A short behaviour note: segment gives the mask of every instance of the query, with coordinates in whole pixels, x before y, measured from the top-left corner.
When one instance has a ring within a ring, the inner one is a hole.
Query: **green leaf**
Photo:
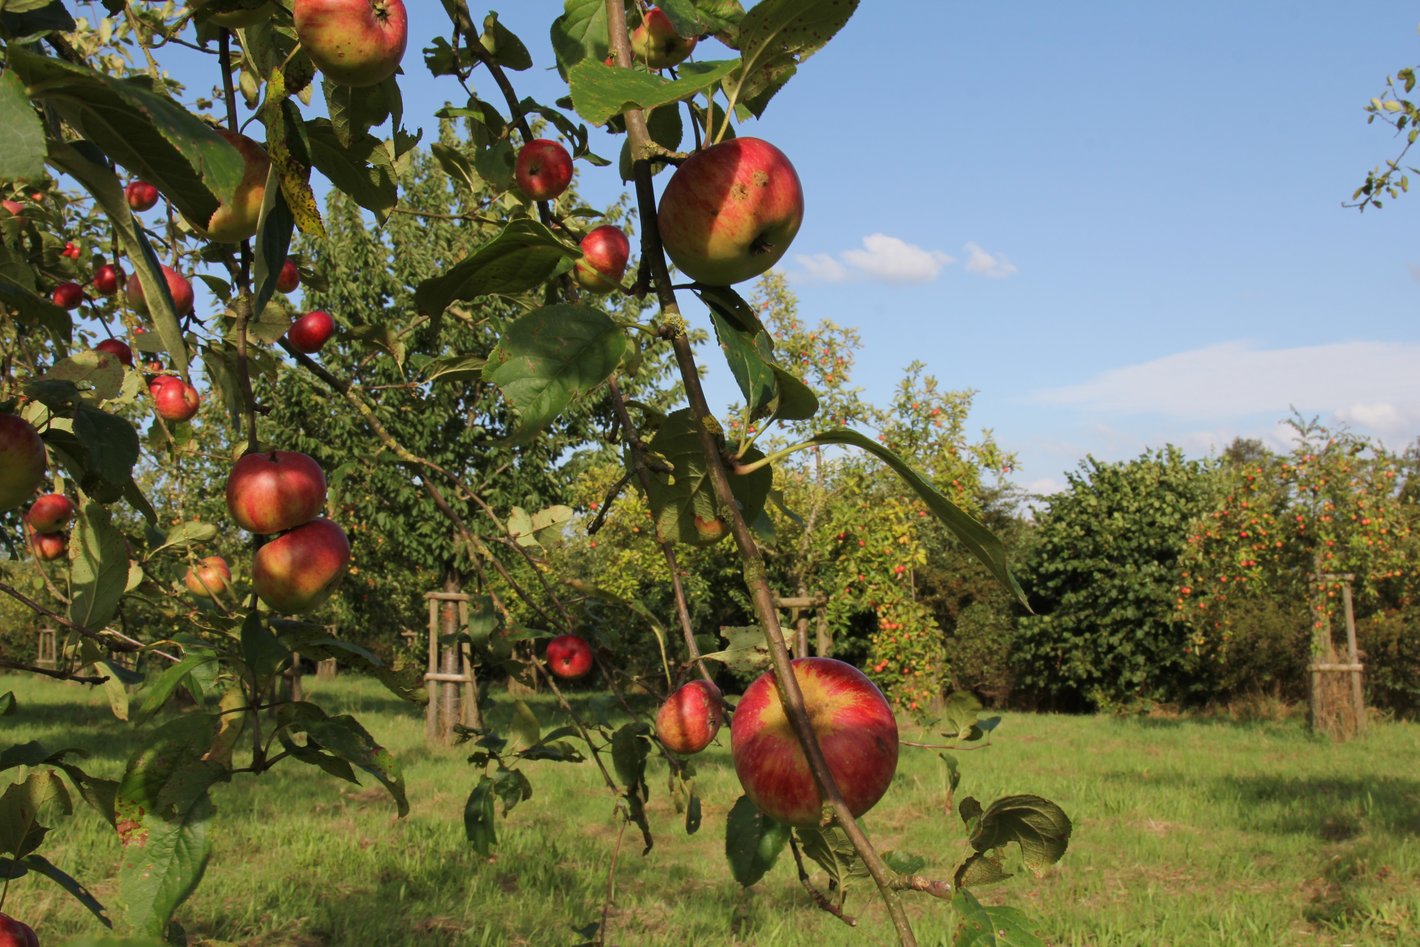
[[[72,327],[68,313],[45,298],[38,295],[31,289],[16,282],[6,274],[0,273],[0,304],[13,311],[20,322],[44,328],[53,340],[68,345]]]
[[[30,774],[24,781],[11,784],[0,797],[0,851],[9,853],[20,860],[40,846],[49,828],[38,821],[48,812],[66,815],[73,811],[67,791],[58,775],[49,769]]]
[[[86,451],[86,472],[97,477],[110,487],[120,491],[132,480],[132,469],[139,459],[140,449],[139,437],[128,420],[81,403],[74,414],[73,434]]]
[[[153,547],[150,555],[169,548],[207,543],[216,538],[219,532],[218,527],[213,524],[195,521],[184,521],[166,531],[160,543]]]
[[[10,715],[14,713],[18,710],[18,703],[12,691],[8,691],[0,694],[0,717]]]
[[[380,745],[351,715],[330,717],[313,704],[300,702],[282,705],[277,717],[287,724],[292,732],[304,732],[308,737],[308,747],[324,751],[365,771],[384,785],[396,803],[398,816],[403,817],[409,810],[402,771],[390,751]]]
[[[555,505],[530,515],[520,507],[513,507],[506,524],[510,535],[519,545],[527,547],[541,545],[542,534],[557,531],[572,518],[574,512],[569,506]]]
[[[497,842],[494,786],[492,780],[486,773],[480,779],[470,794],[466,802],[464,812],[464,822],[466,837],[481,857],[489,857]]]
[[[59,360],[41,378],[45,381],[71,381],[84,390],[90,391],[96,399],[105,400],[117,397],[122,388],[125,375],[123,364],[115,358],[94,350],[85,350]]]
[[[739,25],[738,40],[743,67],[726,81],[734,102],[747,108],[758,118],[762,115],[769,101],[794,73],[799,65],[824,46],[846,23],[858,6],[858,0],[843,0],[826,4],[818,0],[763,0],[748,11]]]
[[[725,842],[725,854],[735,880],[740,884],[747,887],[758,882],[773,865],[789,839],[790,831],[789,827],[760,812],[746,796],[740,796],[728,814]]]
[[[774,417],[784,420],[809,420],[817,414],[819,407],[818,397],[803,381],[776,365],[772,367],[776,382],[776,397],[769,403],[769,411]]]
[[[712,545],[729,535],[729,528],[715,497],[693,417],[689,409],[681,409],[668,416],[649,444],[650,450],[673,466],[673,475],[653,470],[648,500],[655,518],[658,535],[661,539],[697,545]],[[730,476],[732,492],[745,519],[752,523],[763,509],[773,480],[772,469],[762,467],[748,474]],[[743,458],[746,464],[763,458],[763,453],[750,448]]]
[[[483,32],[478,41],[497,64],[507,69],[522,71],[531,68],[533,64],[532,57],[520,39],[500,23],[496,13],[490,12],[485,18],[483,25]]]
[[[824,828],[800,827],[795,830],[804,855],[822,867],[836,886],[843,887],[853,878],[866,877],[868,872],[847,834],[837,824]]]
[[[126,587],[129,568],[126,542],[122,534],[113,527],[108,510],[96,501],[86,499],[82,503],[71,536],[70,549],[73,596],[69,610],[70,621],[95,630],[111,621]]]
[[[609,66],[598,60],[585,60],[572,67],[569,72],[569,84],[574,108],[581,117],[596,125],[604,125],[609,119],[633,108],[649,109],[689,99],[717,84],[741,65],[739,60],[683,63],[678,69],[678,79],[669,80],[648,72]]]
[[[722,650],[701,655],[703,660],[714,660],[741,674],[749,674],[761,672],[773,663],[763,631],[759,626],[721,627],[721,634],[726,640],[726,647]]]
[[[1024,863],[1034,872],[1058,861],[1066,851],[1072,829],[1071,821],[1056,803],[1035,795],[1024,794],[1002,797],[988,806],[971,832],[970,843],[977,852],[996,850],[1013,842],[1020,845]]]
[[[251,302],[252,311],[261,312],[276,293],[276,285],[289,251],[295,220],[289,205],[281,189],[277,184],[277,170],[274,164],[268,173],[260,219],[261,223],[255,242],[253,281],[255,292]]]
[[[601,63],[609,53],[605,0],[564,0],[564,13],[553,22],[551,29],[551,40],[560,74],[565,78],[570,68],[581,61],[589,59]]]
[[[918,873],[927,865],[927,861],[924,857],[910,853],[889,850],[882,853],[882,858],[885,864],[894,871],[900,874],[912,875]]]
[[[437,316],[456,300],[470,300],[486,294],[516,295],[539,286],[554,275],[562,262],[573,257],[572,251],[539,222],[529,219],[518,219],[511,222],[500,233],[442,275],[423,281],[416,290],[416,306],[421,314]]]
[[[433,382],[437,380],[467,382],[475,381],[481,378],[487,359],[481,356],[469,354],[470,355],[453,355],[432,359],[423,366],[424,380]]]
[[[952,907],[961,919],[952,942],[952,947],[1045,947],[1045,943],[1034,934],[1035,926],[1018,909],[1007,907],[984,907],[969,891],[959,890],[952,900]]]
[[[627,351],[628,343],[620,328],[603,312],[583,305],[559,304],[540,308],[517,319],[491,352],[482,377],[497,386],[518,415],[519,424],[508,440],[513,443],[524,443],[553,421],[571,402],[601,384],[612,374]]]
[[[188,653],[182,660],[167,667],[144,686],[138,695],[139,699],[136,715],[136,721],[141,722],[149,718],[162,708],[172,694],[196,668],[217,660],[217,656],[213,651],[201,650]]]
[[[277,672],[291,657],[291,651],[270,630],[259,611],[253,610],[243,622],[240,633],[242,657],[257,684],[263,684]]]
[[[649,737],[650,728],[646,723],[638,721],[624,725],[614,732],[612,740],[612,757],[616,774],[624,787],[645,799],[645,769],[647,756],[651,748]]]
[[[968,513],[958,507],[938,492],[892,451],[860,433],[847,429],[836,429],[819,433],[810,439],[813,443],[855,446],[876,456],[887,464],[921,497],[928,507],[1016,598],[1024,607],[1030,609],[1025,594],[1010,569],[1003,544],[993,533]]]
[[[312,164],[340,190],[350,196],[362,207],[371,211],[380,223],[387,219],[398,200],[395,168],[387,146],[366,132],[356,136],[348,145],[343,143],[337,130],[328,119],[316,118],[304,123]]]
[[[103,661],[95,664],[95,668],[102,670],[105,674],[103,688],[110,705],[110,709],[116,719],[126,721],[130,720],[129,709],[129,695],[127,686],[114,663],[110,661]]]
[[[46,146],[43,126],[30,101],[23,83],[14,71],[6,70],[0,74],[0,127],[5,128],[5,135],[0,137],[0,181],[35,181],[43,178]]]
[[[511,746],[525,748],[533,746],[540,742],[541,734],[541,727],[535,714],[529,706],[523,700],[519,700],[514,703],[513,717],[509,724]]]
[[[731,322],[713,303],[710,312],[716,335],[732,374],[745,398],[750,417],[757,420],[769,413],[769,405],[775,398],[777,391],[772,339],[766,331],[747,332]]]

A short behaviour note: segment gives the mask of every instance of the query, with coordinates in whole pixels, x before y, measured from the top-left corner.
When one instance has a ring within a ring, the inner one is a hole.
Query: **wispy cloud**
[[[862,238],[862,247],[831,254],[796,255],[795,261],[808,279],[829,282],[841,282],[853,279],[865,279],[897,283],[920,283],[935,280],[944,268],[956,262],[956,258],[941,250],[924,248],[884,233],[875,233]]]
[[[1001,279],[1014,275],[1018,270],[1017,266],[1003,255],[990,253],[974,242],[968,242],[964,248],[967,255],[964,267],[967,272],[975,273],[994,279]]]

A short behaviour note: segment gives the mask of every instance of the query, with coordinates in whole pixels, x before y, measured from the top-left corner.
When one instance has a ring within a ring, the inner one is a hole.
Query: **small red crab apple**
[[[335,324],[329,313],[323,310],[314,310],[296,319],[288,330],[286,336],[292,347],[305,354],[313,354],[319,351],[334,333]]]
[[[698,39],[694,37],[680,37],[667,15],[658,8],[653,7],[647,11],[640,24],[630,33],[630,45],[634,59],[653,69],[661,69],[675,66],[685,60],[694,48]]]
[[[189,568],[184,577],[184,582],[189,591],[195,596],[202,598],[213,598],[225,595],[230,584],[231,574],[229,566],[221,556],[214,556],[205,557]]]
[[[54,534],[62,532],[68,525],[76,511],[74,505],[68,497],[60,493],[48,493],[37,498],[31,506],[26,516],[26,522],[38,534]]]
[[[161,270],[171,295],[178,315],[188,315],[193,312],[195,301],[194,291],[190,282],[185,277],[163,264]],[[140,314],[147,314],[148,310],[142,285],[136,273],[128,277],[125,286],[125,297],[129,305]]]
[[[591,670],[593,663],[593,653],[589,644],[579,636],[567,634],[558,636],[549,641],[546,650],[546,657],[549,668],[554,675],[562,679],[571,680],[583,677]]]
[[[135,211],[146,211],[157,205],[159,193],[156,187],[150,183],[140,180],[134,180],[128,184],[125,190],[125,197],[131,209]]]
[[[124,342],[118,339],[110,338],[103,340],[96,344],[95,350],[112,355],[125,365],[133,366],[133,358],[131,348]]]
[[[671,751],[686,755],[698,753],[706,748],[716,735],[723,722],[722,696],[718,687],[709,681],[698,679],[686,684],[672,693],[662,705],[657,716],[656,732],[659,739]]]
[[[276,288],[279,292],[286,293],[293,292],[300,284],[300,273],[294,261],[288,258],[283,263],[278,274],[276,282]]]
[[[151,381],[149,389],[159,416],[170,422],[181,422],[189,420],[196,414],[200,406],[201,399],[195,388],[177,376],[158,376]]]
[[[63,557],[67,553],[68,543],[68,536],[64,533],[38,533],[26,523],[26,533],[32,551],[37,559],[44,561],[53,561]]]
[[[110,296],[117,293],[126,277],[122,269],[117,264],[103,264],[96,269],[90,284],[101,294]]]
[[[0,912],[0,947],[40,947],[37,936],[32,928],[27,924]]]
[[[295,0],[292,9],[293,24],[303,49],[325,78],[340,85],[359,87],[375,85],[395,74],[407,46],[407,16],[403,0]]]
[[[73,310],[83,303],[85,295],[81,286],[74,282],[63,282],[58,285],[53,292],[52,299],[55,305],[67,310]]]
[[[590,292],[599,294],[609,292],[619,285],[627,266],[630,250],[630,244],[623,231],[613,225],[603,225],[590,232],[579,242],[583,255],[577,262],[573,271],[574,278],[579,285]]]
[[[520,150],[515,161],[514,178],[518,189],[527,197],[534,200],[551,200],[562,194],[570,184],[573,172],[572,158],[559,142],[547,139],[536,139],[527,143]]]
[[[805,708],[835,782],[854,817],[870,810],[887,790],[895,773],[899,749],[898,729],[890,705],[875,684],[854,666],[831,658],[810,657],[792,660],[791,667],[803,696]],[[736,772],[748,798],[763,812],[790,825],[809,826],[818,824],[823,803],[779,695],[773,671],[754,680],[738,704],[731,724],[731,748]]]

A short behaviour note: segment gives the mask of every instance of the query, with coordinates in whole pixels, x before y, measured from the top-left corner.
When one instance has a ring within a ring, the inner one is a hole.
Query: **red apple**
[[[300,286],[300,274],[295,262],[288,258],[283,263],[277,277],[276,288],[279,292],[290,293]]]
[[[319,515],[326,502],[326,481],[320,465],[308,455],[299,452],[278,450],[243,455],[233,467],[226,485],[227,504],[234,521],[242,528],[257,534],[277,533],[311,521]]]
[[[625,272],[630,252],[630,244],[623,231],[613,225],[604,225],[591,231],[581,240],[580,245],[583,255],[577,262],[573,271],[574,277],[579,285],[593,293],[606,293],[618,286]]]
[[[890,706],[876,685],[854,666],[831,658],[809,657],[790,662],[803,695],[805,707],[835,783],[855,817],[867,812],[885,793],[895,773],[899,753],[898,729]],[[731,724],[731,748],[736,772],[748,798],[763,812],[789,825],[808,826],[819,824],[823,804],[803,753],[782,704],[773,672],[767,672],[752,683],[738,703]]]
[[[61,255],[71,259],[78,259],[81,254],[80,248],[71,242],[67,242],[61,252]]]
[[[375,85],[395,74],[405,50],[407,41],[407,18],[403,0],[295,0],[292,9],[295,31],[305,52],[327,80],[343,85],[357,87]]]
[[[656,729],[658,738],[671,751],[682,754],[695,754],[706,748],[720,729],[723,719],[722,696],[718,687],[709,681],[698,679],[687,683],[669,696],[658,711]]]
[[[196,565],[190,566],[184,577],[184,583],[193,595],[202,598],[214,598],[223,596],[228,592],[231,576],[230,567],[222,557],[214,555],[202,558]]]
[[[85,295],[81,286],[74,282],[64,282],[55,287],[52,298],[55,305],[67,310],[73,310],[83,303],[85,299]]]
[[[159,376],[150,383],[150,394],[154,401],[156,411],[160,417],[171,422],[182,422],[191,419],[197,412],[200,406],[200,397],[195,388],[176,376]]]
[[[217,132],[241,154],[244,164],[244,172],[230,203],[221,204],[212,214],[205,227],[194,226],[202,235],[217,243],[236,243],[254,236],[257,231],[270,163],[267,153],[259,144],[247,136],[218,127]]]
[[[40,947],[37,936],[30,926],[1,912],[0,914],[0,947]]]
[[[593,663],[593,653],[589,644],[579,636],[567,634],[554,637],[546,646],[546,659],[550,670],[557,677],[570,680],[585,676],[591,670]]]
[[[95,351],[106,352],[112,355],[125,365],[133,366],[133,358],[131,348],[124,342],[118,339],[108,338],[100,341],[95,347]]]
[[[647,11],[640,24],[630,33],[630,46],[635,59],[653,69],[660,69],[675,66],[687,58],[697,43],[696,37],[683,38],[677,33],[668,17],[658,8],[653,7]]]
[[[288,330],[286,336],[292,347],[303,353],[312,354],[320,350],[334,332],[333,318],[325,310],[315,310],[296,319]]]
[[[515,162],[514,175],[516,186],[527,197],[534,200],[551,200],[562,194],[570,184],[573,172],[572,158],[559,142],[547,139],[536,139],[525,144],[519,151]]]
[[[95,290],[104,295],[113,295],[117,293],[125,278],[123,270],[116,264],[103,264],[95,270],[91,283]]]
[[[19,216],[23,210],[23,205],[16,201],[9,199],[4,199],[0,204],[8,213],[14,216]]]
[[[195,299],[192,285],[187,279],[166,265],[162,265],[161,269],[174,303],[178,316],[187,315],[193,312]],[[148,312],[142,286],[137,274],[129,277],[125,285],[125,296],[129,305],[138,312],[144,314]]]
[[[36,532],[27,525],[27,536],[32,551],[36,558],[42,561],[54,561],[66,555],[68,538],[63,532],[48,534]]]
[[[752,138],[736,138],[697,152],[680,165],[664,189],[658,211],[659,230],[665,250],[677,267],[693,280],[710,285],[728,285],[751,279],[769,270],[785,253],[803,221],[804,196],[796,171],[782,152],[767,142]]]
[[[36,430],[26,421],[17,415],[0,413],[0,511],[8,510],[19,506],[32,495],[44,479],[47,466],[47,457],[44,444]]]
[[[128,184],[125,190],[125,197],[131,209],[135,211],[147,211],[156,205],[159,197],[159,192],[155,186],[142,180],[134,180]]]
[[[253,589],[262,600],[275,611],[288,614],[309,611],[324,602],[346,572],[351,556],[349,541],[343,530],[329,519],[319,518],[294,528],[262,546],[254,557],[252,576]]]
[[[26,516],[26,522],[38,534],[57,534],[67,527],[75,512],[74,504],[66,495],[57,493],[48,493],[37,498],[31,506]]]

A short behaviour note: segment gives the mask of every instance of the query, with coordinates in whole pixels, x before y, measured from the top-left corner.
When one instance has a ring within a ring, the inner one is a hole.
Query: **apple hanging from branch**
[[[19,506],[32,495],[44,480],[47,467],[47,456],[44,443],[32,425],[16,414],[0,414],[0,512]]]
[[[199,394],[194,387],[176,376],[164,375],[153,379],[149,387],[158,415],[168,422],[183,422],[191,419],[198,411],[201,401]]]
[[[609,292],[618,286],[626,270],[630,252],[630,244],[624,232],[615,225],[603,225],[590,232],[579,242],[583,255],[577,262],[573,271],[574,278],[579,285],[590,292],[599,294]]]
[[[140,212],[149,210],[157,204],[159,197],[158,189],[150,183],[140,180],[134,180],[125,187],[125,197],[131,209]]]
[[[402,0],[295,0],[292,9],[294,27],[303,49],[325,78],[334,83],[354,87],[375,85],[394,75],[398,68],[407,44],[407,14]]]
[[[226,595],[229,589],[231,577],[230,567],[222,556],[206,556],[189,568],[184,577],[184,583],[192,594],[200,598],[217,598]]]
[[[63,493],[47,493],[37,498],[31,506],[26,516],[26,522],[38,534],[54,534],[62,532],[74,517],[75,509],[73,502]]]
[[[329,519],[318,518],[294,528],[262,546],[253,558],[252,589],[274,611],[290,614],[308,611],[325,602],[347,570],[352,552],[347,536],[339,526]]]
[[[313,458],[301,452],[276,450],[246,454],[234,464],[226,483],[226,498],[229,511],[239,527],[257,534],[273,534],[308,522],[319,516],[326,502],[327,486],[323,470]]]
[[[630,45],[634,58],[652,69],[662,69],[678,65],[690,55],[697,42],[696,37],[680,37],[667,15],[660,8],[652,7],[646,13],[641,22],[630,34]]]
[[[718,733],[723,721],[722,695],[716,684],[698,678],[686,684],[671,694],[658,711],[656,727],[657,738],[671,751],[686,755],[698,753],[706,748]]]
[[[519,151],[515,161],[514,179],[519,191],[532,200],[552,200],[562,194],[569,186],[573,175],[573,164],[570,155],[559,142],[548,139],[535,139],[524,145]]]
[[[161,271],[173,300],[175,309],[178,315],[189,315],[194,311],[195,298],[192,285],[187,279],[166,265],[161,265]],[[125,283],[125,297],[129,305],[139,314],[147,314],[148,311],[143,288],[137,274],[132,274]]]
[[[555,637],[549,641],[546,650],[546,659],[549,668],[554,675],[565,680],[574,680],[582,677],[589,673],[593,665],[593,650],[585,639],[575,635],[566,634]]]
[[[295,320],[285,335],[292,347],[305,354],[313,354],[319,351],[334,333],[335,324],[329,313],[323,310],[313,310]]]
[[[243,159],[244,171],[230,203],[223,203],[213,212],[205,227],[194,224],[194,229],[207,238],[217,243],[236,243],[256,235],[271,162],[264,148],[249,137],[218,127],[217,132],[237,150]]]

